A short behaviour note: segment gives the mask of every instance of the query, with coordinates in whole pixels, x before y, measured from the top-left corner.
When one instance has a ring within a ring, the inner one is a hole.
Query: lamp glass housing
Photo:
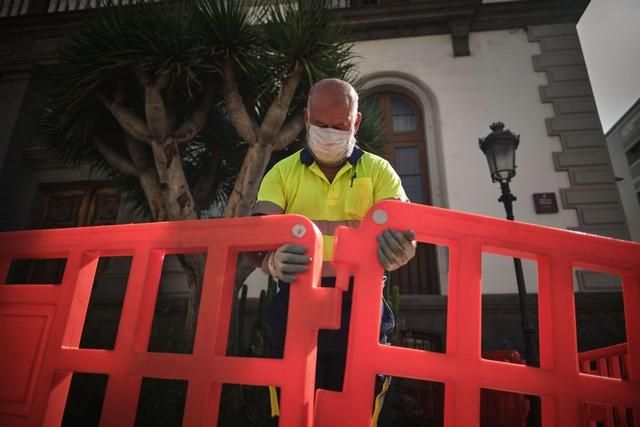
[[[516,174],[515,156],[516,144],[513,143],[513,140],[500,139],[496,139],[487,144],[485,153],[490,171],[491,176],[494,182],[509,182]]]
[[[519,136],[508,130],[504,130],[504,123],[500,122],[495,122],[490,125],[491,133],[484,138],[479,138],[479,147],[486,157],[493,182],[507,183],[516,175],[515,152],[519,144]]]

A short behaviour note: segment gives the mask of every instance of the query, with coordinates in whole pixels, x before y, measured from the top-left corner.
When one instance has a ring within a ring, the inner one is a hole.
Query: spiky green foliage
[[[321,78],[336,77],[353,82],[353,54],[346,33],[325,1],[285,2],[254,2],[242,0],[189,0],[162,2],[147,0],[133,6],[103,8],[62,45],[56,64],[44,67],[38,74],[46,89],[47,99],[40,129],[46,146],[57,156],[70,164],[89,163],[119,183],[140,208],[147,209],[147,201],[136,177],[128,176],[107,161],[90,141],[97,135],[117,154],[127,159],[128,153],[124,140],[126,133],[110,112],[98,101],[99,97],[114,97],[119,90],[126,108],[141,118],[145,117],[145,89],[140,83],[136,70],[143,70],[152,78],[169,72],[172,77],[169,87],[163,93],[167,105],[175,114],[174,122],[180,123],[197,107],[207,81],[214,83],[213,105],[206,125],[197,136],[179,148],[186,179],[192,189],[210,166],[213,155],[219,156],[213,200],[221,204],[232,187],[236,173],[242,162],[247,146],[230,123],[222,93],[221,62],[227,57],[233,58],[238,85],[242,99],[252,117],[259,125],[278,94],[283,82],[299,66],[303,74],[286,114],[288,120],[300,115],[310,87]],[[360,131],[359,143],[372,151],[380,153],[380,127],[375,112],[362,102],[365,119]],[[299,147],[304,137],[302,133],[291,147]]]
[[[352,46],[342,25],[326,1],[282,1],[278,2],[199,0],[198,5],[203,17],[202,36],[209,44],[219,47],[212,54],[233,56],[239,70],[238,77],[242,82],[241,88],[246,100],[255,104],[259,116],[262,106],[269,106],[281,83],[298,61],[305,69],[305,77],[298,88],[297,94],[304,99],[311,85],[323,78],[332,77],[352,80],[353,62]],[[301,106],[300,102],[295,102],[292,111]],[[261,76],[257,81],[255,76]]]
[[[278,4],[272,4],[268,9],[266,21],[263,27],[264,43],[272,54],[272,66],[284,73],[289,72],[289,66],[299,60],[305,71],[307,84],[315,82],[323,78],[334,77],[349,79],[353,66],[352,44],[347,40],[345,30],[326,1],[303,1],[301,6],[296,2],[286,2]]]
[[[195,2],[198,12],[200,36],[211,48],[211,55],[232,55],[242,68],[248,69],[257,62],[255,56],[261,49],[261,42],[259,34],[255,27],[255,22],[261,22],[264,18],[265,9],[256,1],[231,1],[209,0],[198,0]]]
[[[304,76],[298,88],[296,101],[303,99],[312,85],[321,79],[330,77],[353,81],[353,60],[352,45],[349,41],[345,30],[326,1],[315,0],[303,2],[286,2],[278,4],[271,4],[267,9],[265,23],[262,27],[262,34],[267,51],[271,52],[269,66],[275,71],[274,77],[281,79],[292,71],[292,66],[298,63],[304,68]],[[295,106],[301,106],[298,101]]]
[[[382,122],[382,114],[379,110],[376,100],[364,96],[360,101],[359,109],[363,117],[357,137],[358,143],[365,150],[381,156],[384,156],[384,147],[387,141]]]
[[[197,22],[189,2],[155,3],[143,2],[131,7],[106,7],[94,18],[88,20],[83,28],[66,41],[58,52],[57,63],[45,68],[48,91],[48,99],[42,126],[48,142],[68,161],[84,161],[86,153],[82,148],[91,129],[98,123],[104,123],[106,114],[95,101],[96,95],[102,91],[111,91],[115,78],[123,80],[130,103],[129,107],[140,113],[140,87],[134,83],[132,68],[140,66],[154,75],[166,70],[173,70],[181,92],[191,96],[202,84],[203,75],[216,70],[216,64],[210,56],[203,56],[203,46],[191,33]],[[182,99],[182,103],[189,104],[188,96]],[[54,139],[65,140],[65,144],[58,143]]]
[[[174,2],[144,2],[130,7],[106,7],[85,23],[84,27],[67,40],[58,52],[57,63],[39,69],[36,76],[48,96],[40,124],[40,132],[46,146],[58,157],[72,165],[87,162],[112,178],[120,185],[139,208],[146,210],[148,206],[137,179],[124,175],[107,162],[91,142],[92,137],[98,136],[117,153],[128,159],[123,131],[110,113],[96,100],[100,96],[109,96],[117,90],[122,91],[126,108],[144,118],[144,89],[135,78],[135,71],[139,66],[153,78],[166,71],[173,75],[166,97],[175,116],[174,121],[180,123],[196,107],[206,81],[219,73],[219,46],[209,44],[201,37],[203,21],[192,1]],[[218,99],[207,124],[198,137],[181,147],[183,166],[189,183],[194,185],[208,166],[214,149],[222,151],[213,199],[222,203],[229,191],[244,152],[237,134],[224,115],[219,89],[213,99]]]

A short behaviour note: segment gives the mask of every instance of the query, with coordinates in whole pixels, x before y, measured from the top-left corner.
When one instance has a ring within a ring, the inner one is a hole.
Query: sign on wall
[[[535,210],[537,214],[551,213],[558,213],[558,206],[556,197],[555,193],[551,192],[552,193],[533,193],[533,198],[534,202]]]

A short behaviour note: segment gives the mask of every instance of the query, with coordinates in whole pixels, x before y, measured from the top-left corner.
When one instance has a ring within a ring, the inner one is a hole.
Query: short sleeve
[[[402,183],[400,178],[392,167],[389,162],[381,158],[377,166],[378,169],[374,183],[374,203],[384,199],[395,199],[403,201],[408,201],[408,198],[402,186]]]
[[[283,180],[280,172],[280,168],[276,165],[267,172],[262,181],[258,193],[257,202],[264,201],[273,203],[285,210],[285,201]]]

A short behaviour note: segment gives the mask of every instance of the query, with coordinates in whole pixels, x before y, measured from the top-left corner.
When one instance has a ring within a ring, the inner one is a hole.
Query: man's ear
[[[357,133],[359,129],[361,121],[362,121],[362,116],[361,112],[358,112],[356,118],[354,125],[354,128],[355,132],[353,133]]]
[[[309,122],[309,113],[307,108],[305,107],[303,110],[303,116],[305,127],[306,127]]]

